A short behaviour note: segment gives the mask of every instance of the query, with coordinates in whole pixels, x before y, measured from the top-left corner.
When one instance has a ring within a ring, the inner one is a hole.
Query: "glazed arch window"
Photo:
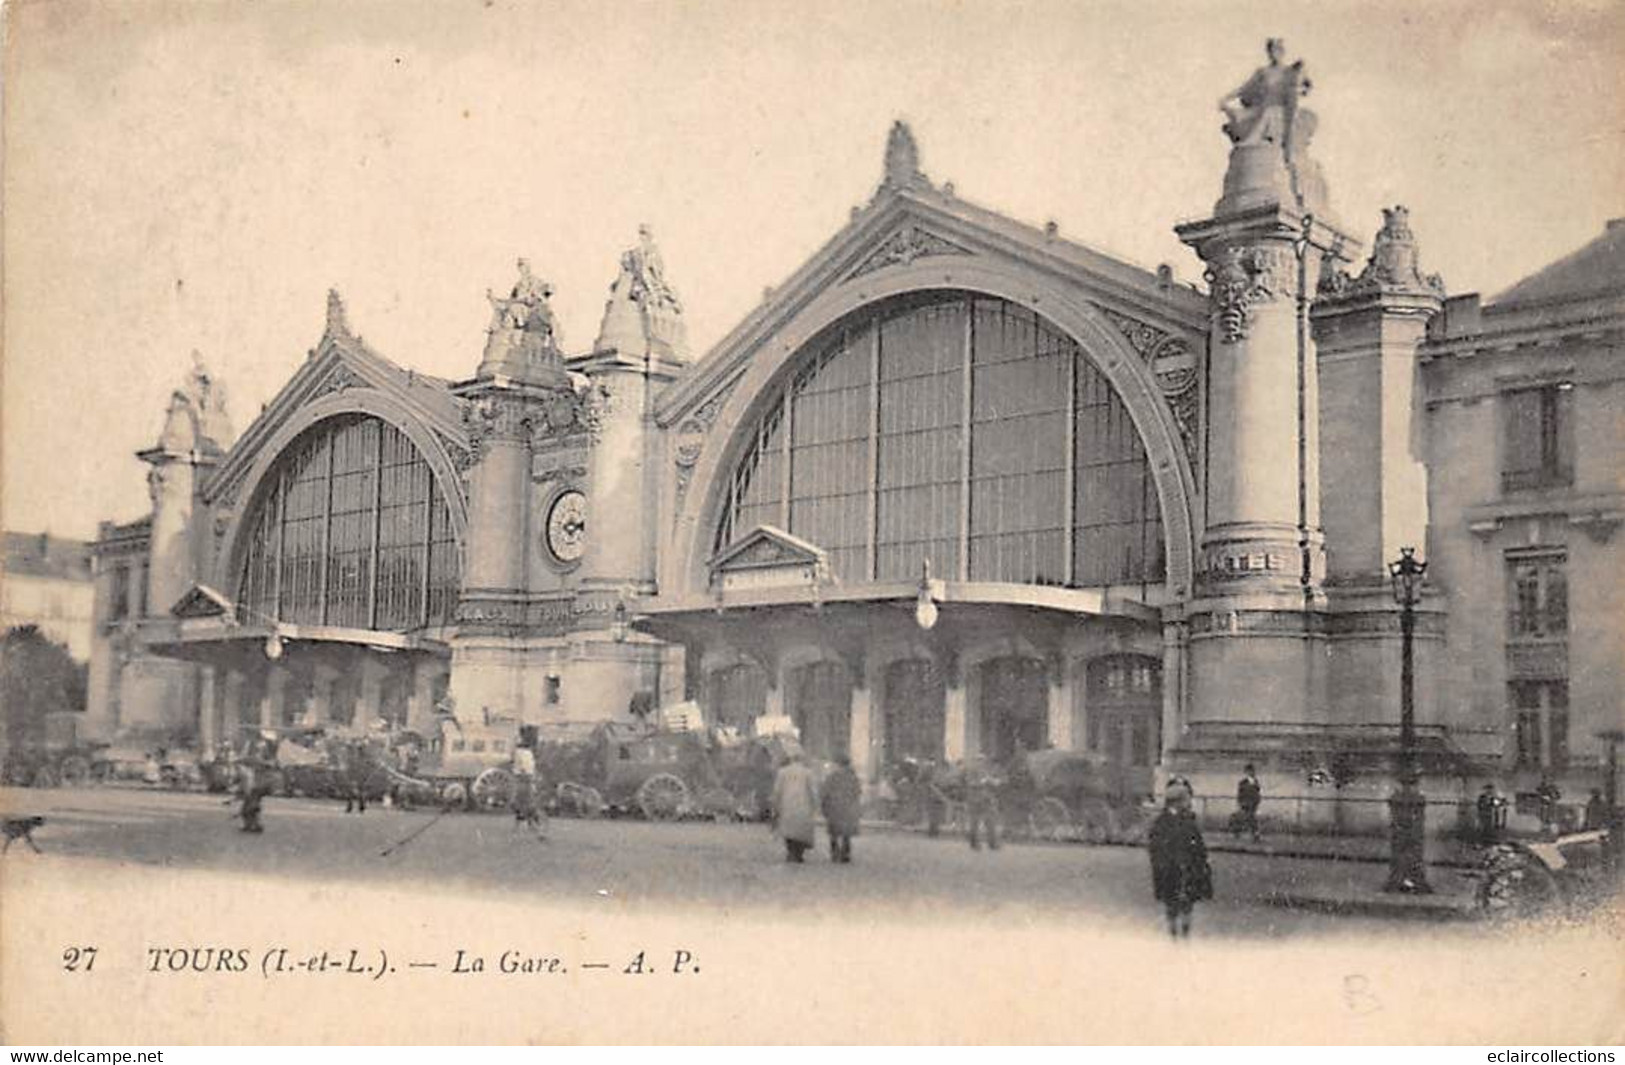
[[[925,560],[939,578],[1077,587],[1156,583],[1165,575],[1163,518],[1143,441],[1120,396],[1079,345],[1036,313],[1007,301],[959,290],[909,294],[863,309],[815,339],[782,387],[766,396],[728,485],[713,544],[719,551],[759,524],[775,525],[826,550],[835,577],[845,581],[917,580]]]
[[[268,473],[245,520],[246,542],[241,554],[237,600],[246,610],[246,623],[272,621],[401,632],[451,623],[459,585],[459,554],[448,506],[428,464],[403,432],[378,418],[348,415],[322,421],[292,441]]]

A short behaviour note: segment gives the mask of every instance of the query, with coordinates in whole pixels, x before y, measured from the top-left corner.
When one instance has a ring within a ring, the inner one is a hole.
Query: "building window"
[[[1518,766],[1539,769],[1562,768],[1568,759],[1568,670],[1567,655],[1568,609],[1566,557],[1562,552],[1541,552],[1508,557],[1508,627],[1507,648],[1510,713],[1516,736]]]
[[[1566,558],[1562,555],[1546,555],[1509,559],[1509,595],[1508,630],[1510,638],[1518,640],[1565,638],[1568,630],[1568,602],[1566,576]]]
[[[1510,700],[1514,708],[1518,767],[1534,769],[1560,769],[1568,764],[1569,733],[1568,684],[1562,680],[1518,681],[1509,682]]]
[[[1095,659],[1088,664],[1084,689],[1085,745],[1089,750],[1104,754],[1111,764],[1138,767],[1153,767],[1160,758],[1161,664],[1156,658],[1124,654]]]
[[[1504,491],[1511,491],[1569,485],[1573,483],[1572,410],[1572,384],[1563,383],[1506,392],[1502,395],[1503,425],[1502,485]]]
[[[129,613],[130,573],[128,566],[120,565],[112,570],[112,585],[109,606],[109,620],[115,621],[124,619]]]

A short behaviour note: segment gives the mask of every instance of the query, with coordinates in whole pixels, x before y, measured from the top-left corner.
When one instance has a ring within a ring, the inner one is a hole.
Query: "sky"
[[[1171,233],[1174,223],[1206,216],[1218,198],[1227,152],[1216,101],[1262,63],[1264,39],[1278,35],[1309,70],[1320,126],[1310,151],[1326,172],[1333,210],[1351,233],[1369,242],[1385,205],[1407,204],[1426,270],[1442,273],[1451,292],[1494,293],[1590,240],[1625,209],[1625,5],[1614,0],[1118,3],[910,0],[515,3],[499,0],[269,2],[24,0],[7,5],[4,101],[4,340],[0,515],[6,528],[90,537],[99,519],[131,520],[148,507],[139,450],[155,443],[169,393],[183,381],[195,349],[226,388],[238,432],[276,393],[321,337],[327,288],[343,293],[352,328],[385,357],[448,379],[472,375],[490,312],[483,293],[512,285],[519,255],[551,283],[568,351],[591,345],[620,254],[650,224],[686,311],[692,349],[701,355],[843,225],[879,182],[886,131],[896,117],[911,122],[927,174],[969,200],[1147,267],[1168,261],[1183,280],[1200,278],[1200,263]]]

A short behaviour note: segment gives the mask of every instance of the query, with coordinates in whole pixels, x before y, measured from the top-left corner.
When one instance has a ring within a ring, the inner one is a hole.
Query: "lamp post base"
[[[1391,823],[1391,854],[1389,878],[1383,890],[1390,893],[1413,894],[1432,894],[1432,889],[1427,880],[1424,847],[1426,799],[1414,782],[1405,782],[1390,796],[1389,803]]]

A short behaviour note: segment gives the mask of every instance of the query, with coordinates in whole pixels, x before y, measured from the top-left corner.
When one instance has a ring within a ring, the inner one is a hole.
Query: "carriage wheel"
[[[1053,841],[1063,841],[1070,836],[1072,818],[1069,810],[1061,800],[1053,797],[1046,797],[1039,800],[1034,806],[1030,815],[1030,830],[1035,838]]]
[[[669,773],[659,773],[644,781],[637,791],[637,803],[644,816],[650,820],[672,820],[677,818],[685,807],[688,797],[688,786],[679,778]]]
[[[1091,802],[1085,804],[1080,811],[1077,820],[1077,827],[1085,842],[1096,844],[1108,842],[1112,835],[1113,825],[1109,809],[1104,802]]]
[[[49,765],[41,765],[33,773],[31,785],[36,788],[54,788],[58,786],[59,780],[56,770]]]
[[[512,802],[515,786],[513,775],[506,770],[496,767],[483,770],[474,781],[472,787],[472,793],[476,806],[485,809],[502,809],[508,807]]]
[[[732,793],[720,786],[707,789],[700,795],[699,804],[704,814],[720,824],[730,822],[737,819],[739,805]]]
[[[557,809],[573,816],[588,818],[596,818],[602,814],[604,805],[601,794],[596,789],[570,781],[563,781],[556,786],[554,803]]]
[[[461,782],[453,781],[442,786],[439,793],[441,804],[448,809],[465,805],[468,798],[468,788]]]
[[[91,768],[88,760],[80,756],[70,756],[60,763],[58,772],[62,785],[70,787],[82,787],[89,783],[91,776]]]

